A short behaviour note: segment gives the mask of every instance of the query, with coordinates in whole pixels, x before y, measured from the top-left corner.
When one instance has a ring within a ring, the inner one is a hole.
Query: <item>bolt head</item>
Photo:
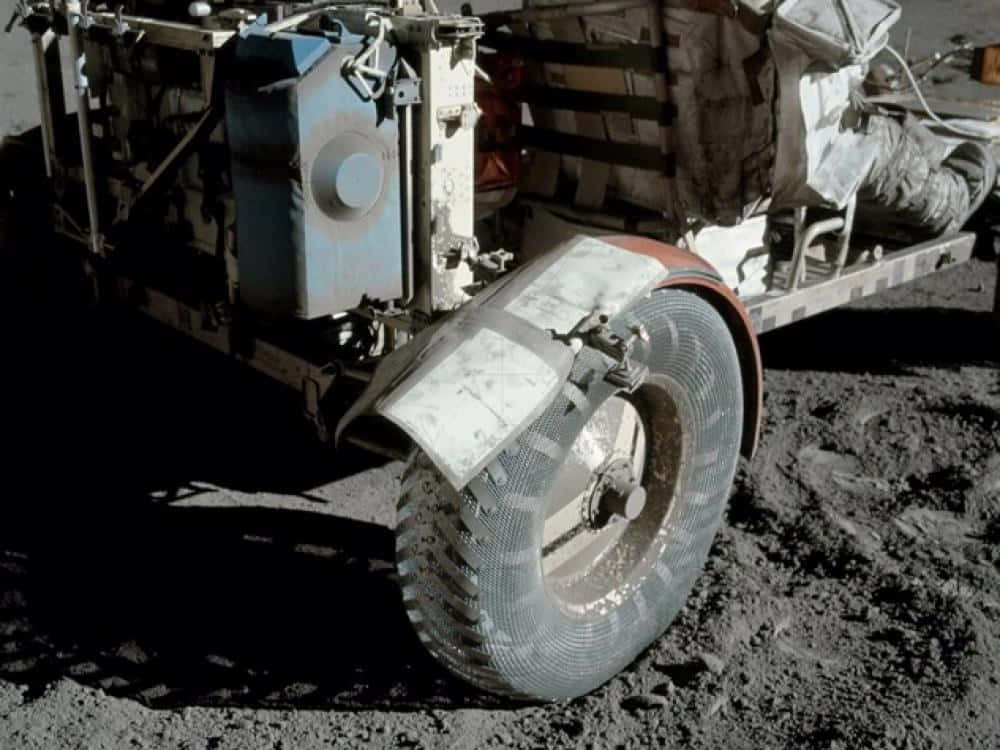
[[[622,506],[622,514],[627,520],[632,521],[637,519],[644,509],[647,501],[647,494],[645,489],[640,486],[636,486],[629,494],[626,498]]]

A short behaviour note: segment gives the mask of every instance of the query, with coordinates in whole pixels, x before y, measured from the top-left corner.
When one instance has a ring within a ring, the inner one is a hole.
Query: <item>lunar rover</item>
[[[582,695],[611,678],[665,631],[692,589],[720,524],[739,459],[755,452],[762,405],[762,374],[756,335],[969,259],[974,237],[961,232],[919,243],[854,231],[855,205],[824,212],[759,206],[734,228],[678,226],[668,218],[677,205],[674,88],[680,86],[660,52],[676,42],[656,19],[639,34],[606,32],[608,19],[660,18],[661,4],[630,0],[532,8],[484,17],[439,12],[432,1],[390,0],[386,4],[135,0],[103,7],[71,0],[20,3],[16,20],[30,33],[37,72],[41,127],[4,141],[2,170],[8,236],[24,235],[17,220],[43,211],[46,235],[13,246],[58,251],[78,261],[87,296],[137,310],[294,389],[319,438],[405,459],[396,530],[398,574],[405,608],[419,638],[440,664],[479,688],[521,698],[553,700]],[[666,2],[689,13],[737,17],[733,2]],[[547,36],[538,29],[568,20],[584,31]]]

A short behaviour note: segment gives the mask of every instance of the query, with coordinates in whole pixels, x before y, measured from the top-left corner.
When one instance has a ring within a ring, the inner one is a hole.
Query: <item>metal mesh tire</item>
[[[650,379],[656,379],[691,407],[683,430],[690,443],[690,470],[679,480],[657,539],[663,543],[649,575],[618,592],[617,605],[585,617],[572,616],[557,604],[543,577],[541,559],[541,540],[549,493],[563,457],[594,410],[616,390],[602,379],[609,365],[601,355],[585,348],[577,358],[567,388],[513,444],[462,491],[453,490],[424,454],[417,452],[403,475],[396,531],[397,561],[405,607],[418,636],[435,658],[457,676],[485,690],[518,698],[550,700],[568,699],[590,691],[618,673],[666,629],[682,606],[702,568],[721,520],[738,459],[743,417],[741,376],[736,348],[726,324],[712,305],[695,293],[678,289],[659,290],[634,305],[613,324],[643,323],[651,341],[638,356],[650,366]]]

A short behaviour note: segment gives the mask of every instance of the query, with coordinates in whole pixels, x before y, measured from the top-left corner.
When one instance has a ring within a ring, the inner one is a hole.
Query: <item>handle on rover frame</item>
[[[834,278],[840,277],[845,266],[850,245],[857,205],[857,197],[853,195],[845,208],[844,216],[833,217],[806,225],[806,208],[795,209],[795,245],[791,267],[786,286],[789,291],[797,289],[802,281],[806,262],[806,253],[816,238],[824,234],[840,232],[838,254],[834,269]]]

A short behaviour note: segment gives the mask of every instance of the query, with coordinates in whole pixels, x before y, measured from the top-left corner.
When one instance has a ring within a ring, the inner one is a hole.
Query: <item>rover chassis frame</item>
[[[232,324],[214,322],[207,313],[166,293],[143,286],[133,279],[112,273],[107,280],[116,300],[169,327],[218,351],[287,386],[300,394],[303,414],[314,427],[320,440],[332,440],[335,425],[329,424],[322,408],[325,397],[335,388],[352,389],[358,396],[372,377],[369,370],[318,359],[288,345],[259,336],[241,336]],[[750,320],[759,335],[946,269],[970,260],[975,242],[975,234],[961,233],[889,252],[880,259],[847,267],[842,275],[833,279],[824,264],[809,265],[805,283],[793,291],[777,291],[745,300]],[[397,442],[382,441],[350,431],[344,437],[347,442],[393,459],[403,459],[407,448]]]

